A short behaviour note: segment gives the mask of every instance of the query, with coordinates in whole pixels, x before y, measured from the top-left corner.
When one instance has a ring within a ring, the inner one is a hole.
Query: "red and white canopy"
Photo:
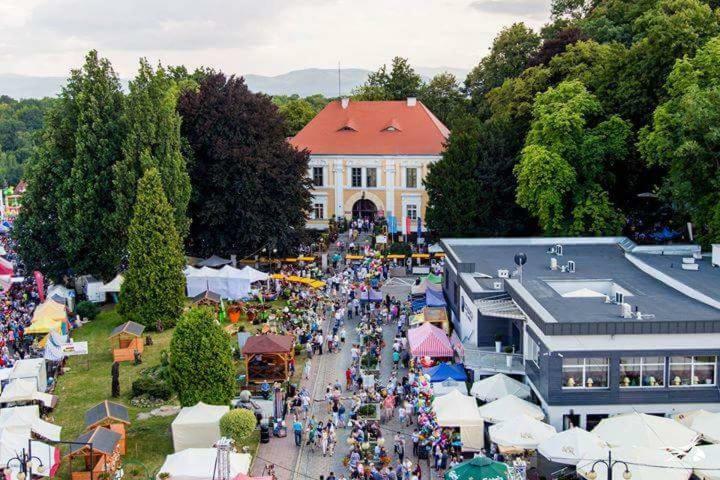
[[[411,355],[415,357],[425,357],[425,356],[437,358],[453,357],[453,350],[449,339],[443,330],[429,323],[425,323],[419,327],[409,330],[407,334]]]

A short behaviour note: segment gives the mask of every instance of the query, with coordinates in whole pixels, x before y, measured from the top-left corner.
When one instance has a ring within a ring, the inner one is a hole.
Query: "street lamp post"
[[[24,447],[21,452],[18,453],[7,462],[5,467],[7,471],[12,468],[12,464],[17,463],[20,471],[16,477],[19,480],[27,480],[29,468],[33,467],[29,464],[35,459],[38,463],[38,470],[42,472],[44,466],[42,460],[36,456],[32,456]]]
[[[612,453],[610,450],[608,453],[608,460],[598,460],[593,463],[590,471],[587,476],[588,480],[597,480],[597,474],[595,471],[595,466],[598,464],[602,464],[606,465],[607,469],[607,480],[613,480],[613,469],[615,465],[619,464],[624,465],[625,469],[622,475],[624,480],[629,480],[633,477],[626,462],[618,460],[614,461],[612,459]]]

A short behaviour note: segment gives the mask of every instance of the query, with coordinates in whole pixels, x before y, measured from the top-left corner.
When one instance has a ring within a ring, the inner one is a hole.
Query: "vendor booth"
[[[523,415],[533,418],[537,420],[542,420],[545,416],[543,411],[539,406],[519,398],[513,395],[506,396],[480,407],[479,411],[481,416],[487,421],[493,423],[499,423]]]
[[[18,379],[12,381],[5,386],[0,394],[0,404],[28,404],[38,402],[44,407],[49,408],[54,408],[57,403],[57,397],[55,396],[38,390],[35,380]]]
[[[229,406],[225,405],[220,406],[207,404],[200,402],[191,407],[184,407],[173,421],[171,426],[174,449],[177,452],[190,448],[199,448],[212,447],[221,437],[219,424],[222,416],[229,412]]]
[[[475,382],[471,388],[471,394],[481,401],[490,402],[497,400],[508,395],[513,395],[522,399],[528,399],[531,395],[531,391],[529,386],[502,373],[499,373]]]
[[[84,433],[77,438],[69,453],[65,457],[68,461],[71,480],[86,480],[103,478],[103,474],[111,479],[120,465],[120,455],[119,450],[120,434],[102,427],[97,427],[93,430]],[[73,471],[74,458],[82,458],[84,462],[83,468],[77,471]]]
[[[446,379],[445,381],[432,383],[433,393],[436,397],[442,396],[447,394],[454,390],[459,392],[464,395],[468,395],[468,392],[466,384],[464,381],[458,381],[451,379]]]
[[[432,383],[441,382],[448,379],[452,379],[458,381],[467,381],[467,376],[463,364],[455,364],[443,363],[430,368],[424,369],[423,373],[427,376],[429,376]]]
[[[48,320],[57,321],[67,321],[67,313],[65,305],[57,302],[51,298],[50,298],[36,307],[33,313],[32,322],[33,324],[39,322]]]
[[[431,288],[427,288],[425,296],[426,304],[429,307],[446,307],[446,303],[444,297],[443,291],[441,290],[438,291]]]
[[[454,390],[447,394],[436,398],[432,401],[432,408],[436,415],[437,424],[442,427],[459,427],[464,451],[480,451],[484,446],[484,423],[478,412],[475,398],[464,395],[456,390]]]
[[[289,371],[288,364],[294,356],[294,337],[290,335],[265,334],[252,336],[246,340],[242,352],[246,365],[246,384],[267,382],[269,383],[278,381],[283,382],[289,379]]]
[[[442,329],[445,333],[449,334],[450,330],[450,323],[448,318],[446,309],[443,307],[428,307],[426,306],[421,313],[414,315],[410,322],[410,326],[420,325],[424,323],[429,323]]]
[[[164,474],[168,474],[168,478],[172,480],[205,480],[219,478],[219,472],[216,471],[218,450],[214,448],[190,448],[167,456],[165,461],[158,471],[157,480],[163,480]],[[241,474],[248,474],[251,462],[251,455],[231,452],[229,458],[230,479],[232,479]]]
[[[135,322],[129,321],[116,327],[108,338],[113,346],[113,355],[114,361],[119,362],[134,360],[134,351],[142,353],[144,349],[144,341],[142,335],[145,328],[144,326]],[[117,344],[117,348],[113,345]]]
[[[124,281],[124,275],[118,274],[109,282],[104,284],[100,287],[100,291],[106,294],[110,294],[115,302],[117,302],[121,287]]]
[[[62,427],[48,422],[41,419],[38,405],[27,405],[0,409],[0,430],[5,430],[23,432],[28,430],[37,436],[52,441],[59,441],[61,438],[61,433]]]
[[[19,379],[27,380],[33,382],[39,392],[46,392],[48,383],[47,378],[46,362],[44,358],[29,358],[16,361],[12,371],[8,377],[9,382]]]
[[[197,266],[201,267],[218,268],[222,267],[226,265],[230,265],[233,261],[229,259],[225,259],[221,257],[216,255],[212,255],[212,256],[199,262],[197,262]]]
[[[122,456],[126,451],[126,427],[131,424],[128,409],[123,405],[106,400],[89,409],[85,414],[85,431],[93,430],[97,427],[103,427],[119,434],[121,437],[119,441],[119,452]]]
[[[583,460],[592,458],[603,459],[607,457],[609,448],[607,444],[596,435],[583,429],[576,427],[561,432],[541,442],[538,447],[538,452],[544,457],[552,462],[570,465],[576,465]]]
[[[449,470],[444,475],[444,480],[509,480],[511,477],[507,464],[500,462],[494,461],[487,457],[483,456],[478,456],[468,461],[464,462]]]
[[[223,298],[235,300],[249,297],[252,283],[262,281],[266,281],[270,276],[253,268],[248,266],[241,270],[229,265],[226,265],[219,269],[211,268],[207,266],[200,268],[187,267],[184,271],[186,278],[187,297],[195,297],[208,290],[217,294]]]
[[[535,450],[544,441],[556,435],[556,429],[552,426],[527,415],[520,414],[500,423],[490,426],[489,431],[489,436],[492,442],[496,443],[500,448],[501,452],[510,453],[520,452],[526,450]]]
[[[662,449],[672,449],[678,451],[687,451],[698,442],[699,434],[672,419],[641,413],[634,412],[615,416],[601,420],[592,431],[612,447],[629,446],[637,446]]]
[[[430,324],[426,323],[419,327],[409,330],[407,335],[410,352],[413,357],[452,358],[454,354],[449,338],[441,329]]]

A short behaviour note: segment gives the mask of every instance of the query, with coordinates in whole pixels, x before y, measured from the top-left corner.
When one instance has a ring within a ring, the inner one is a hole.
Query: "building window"
[[[539,351],[539,347],[532,337],[525,335],[526,340],[525,353],[525,360],[533,362],[537,367],[538,365]]]
[[[716,356],[678,356],[676,357],[670,357],[670,369],[669,380],[670,386],[716,385]]]
[[[360,168],[352,168],[351,171],[351,186],[354,187],[362,187],[362,169]]]
[[[324,204],[322,203],[314,203],[313,208],[313,218],[317,220],[318,219],[324,219]]]
[[[665,357],[626,357],[620,359],[620,388],[645,387],[663,387],[665,384]]]
[[[374,188],[377,187],[377,169],[375,168],[367,168],[366,171],[366,187],[370,188]]]
[[[408,204],[406,208],[406,216],[410,218],[412,220],[417,220],[418,211],[417,210],[417,205],[413,204]]]
[[[417,180],[417,168],[407,168],[406,171],[406,188],[410,188],[414,189],[417,188],[418,183]]]
[[[586,388],[608,388],[609,366],[609,362],[607,358],[564,358],[562,366],[562,384],[563,388],[571,389]]]
[[[322,167],[313,167],[313,185],[316,187],[323,187],[324,183],[324,168]]]

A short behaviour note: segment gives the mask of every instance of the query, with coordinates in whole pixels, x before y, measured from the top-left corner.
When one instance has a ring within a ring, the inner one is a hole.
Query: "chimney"
[[[349,105],[349,100],[351,100],[347,97],[343,97],[342,99],[341,97],[341,105],[343,109],[347,109]]]
[[[416,97],[408,97],[407,100],[407,106],[410,107],[415,107],[417,103],[417,101]]]

